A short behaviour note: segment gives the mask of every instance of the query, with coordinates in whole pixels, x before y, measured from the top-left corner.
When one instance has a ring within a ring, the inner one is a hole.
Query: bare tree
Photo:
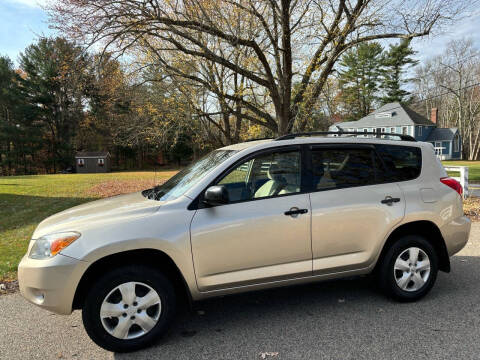
[[[295,124],[301,131],[307,125],[309,114],[321,93],[336,62],[343,52],[360,43],[378,39],[397,38],[409,39],[429,34],[435,26],[440,26],[454,19],[469,6],[473,6],[472,1],[457,0],[255,0],[58,0],[49,7],[55,27],[76,39],[81,38],[90,44],[102,42],[105,48],[113,48],[121,53],[133,48],[140,48],[153,54],[157,61],[170,70],[202,85],[214,93],[211,84],[196,73],[184,73],[173,60],[178,52],[200,61],[209,61],[230,70],[254,88],[256,94],[269,97],[273,110],[260,107],[251,100],[255,94],[250,94],[250,100],[233,92],[227,92],[223,95],[229,100],[236,101],[251,114],[255,120],[275,133],[284,134],[290,132]],[[232,60],[231,55],[237,52],[247,54],[239,63]],[[293,83],[299,84],[293,94],[292,89]]]
[[[438,107],[440,111],[440,125],[444,127],[457,127],[462,137],[464,156],[470,160],[477,159],[480,148],[480,51],[474,48],[471,40],[463,39],[450,42],[444,53],[428,61],[425,65],[418,69],[416,79],[417,93],[427,100],[423,103],[428,113],[432,107]]]

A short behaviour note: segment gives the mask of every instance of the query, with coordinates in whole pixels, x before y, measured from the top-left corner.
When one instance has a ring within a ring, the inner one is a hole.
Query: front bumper
[[[40,307],[58,314],[70,314],[72,311],[72,305],[76,289],[81,277],[89,265],[87,262],[75,259],[61,254],[58,254],[52,258],[41,260],[32,259],[25,255],[19,265],[18,270],[18,276],[20,291],[23,297],[34,304]]]
[[[441,228],[441,232],[445,241],[446,247],[447,247],[448,255],[451,256],[460,251],[467,244],[469,237],[471,226],[471,222],[469,218],[465,216],[462,216],[458,218],[445,225]]]

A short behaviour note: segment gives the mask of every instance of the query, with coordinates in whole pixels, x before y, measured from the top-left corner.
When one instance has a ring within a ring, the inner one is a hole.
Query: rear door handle
[[[390,196],[386,196],[385,199],[381,200],[382,205],[383,204],[392,205],[394,203],[400,202],[400,198],[394,198]]]
[[[303,214],[308,213],[308,209],[301,209],[294,207],[292,207],[289,211],[285,211],[284,214],[284,215],[289,216],[297,216],[299,214]]]

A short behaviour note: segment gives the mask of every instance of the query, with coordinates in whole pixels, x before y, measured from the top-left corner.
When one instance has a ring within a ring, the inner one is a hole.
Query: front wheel
[[[175,312],[175,295],[173,287],[169,280],[156,269],[140,265],[136,266],[133,265],[112,270],[99,279],[92,287],[86,298],[82,313],[83,322],[88,335],[96,344],[109,351],[122,352],[134,351],[148,346],[159,337],[166,332]]]
[[[392,245],[385,255],[380,265],[378,276],[381,288],[390,296],[399,301],[414,301],[419,299],[426,295],[431,289],[435,282],[438,270],[438,257],[434,248],[427,240],[422,237],[413,235],[409,235],[400,238]]]

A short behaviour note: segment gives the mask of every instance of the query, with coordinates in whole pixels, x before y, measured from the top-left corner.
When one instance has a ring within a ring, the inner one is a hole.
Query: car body
[[[22,295],[35,304],[58,314],[70,314],[74,308],[82,308],[97,279],[115,268],[134,263],[160,269],[174,286],[177,294],[182,293],[194,301],[220,295],[293,284],[367,274],[377,271],[381,261],[401,238],[408,242],[408,236],[419,236],[418,249],[433,268],[422,272],[426,282],[436,269],[450,271],[449,257],[463,248],[468,240],[471,222],[463,214],[461,196],[437,159],[431,144],[412,141],[401,141],[379,138],[337,137],[293,137],[282,140],[261,140],[232,145],[215,151],[189,168],[163,190],[156,189],[99,200],[72,208],[45,219],[34,232],[27,253],[19,265],[18,277]],[[49,246],[48,236],[72,239],[54,256],[35,259],[39,238]],[[405,293],[392,294],[404,300],[415,299],[423,295],[413,280],[405,286]],[[109,348],[119,351],[135,349],[137,345],[122,347],[118,344]],[[396,281],[403,281],[401,272]],[[397,263],[402,261],[397,253]],[[422,248],[424,239],[428,244]]]

